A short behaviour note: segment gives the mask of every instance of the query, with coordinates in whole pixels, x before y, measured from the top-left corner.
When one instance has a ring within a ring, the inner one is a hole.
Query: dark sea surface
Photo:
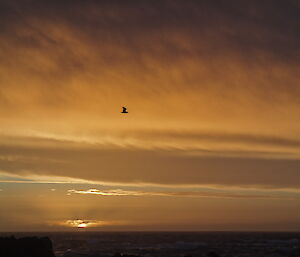
[[[293,256],[295,257],[300,256],[300,232],[97,232],[77,231],[79,232],[31,233],[0,233],[0,236],[4,236],[13,235],[17,237],[34,236],[48,236],[52,241],[56,257],[113,257],[132,257],[136,256],[145,257],[190,257],[195,256],[212,257],[225,256],[223,257],[236,256]]]

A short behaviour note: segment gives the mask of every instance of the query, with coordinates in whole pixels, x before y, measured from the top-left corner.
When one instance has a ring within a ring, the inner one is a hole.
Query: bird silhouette
[[[128,113],[127,110],[127,108],[126,107],[122,107],[123,109],[121,113]]]

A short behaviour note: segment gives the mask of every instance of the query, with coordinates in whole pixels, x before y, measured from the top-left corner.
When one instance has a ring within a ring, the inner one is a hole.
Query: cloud
[[[50,183],[109,183],[183,185],[210,185],[243,186],[289,188],[299,188],[298,178],[299,163],[297,143],[287,140],[268,138],[259,138],[253,147],[247,142],[256,137],[237,136],[236,142],[233,136],[228,137],[224,136],[223,147],[227,145],[227,149],[223,150],[215,144],[214,148],[199,150],[192,147],[164,148],[149,147],[151,149],[140,148],[138,144],[125,145],[99,144],[62,141],[56,140],[52,141],[48,139],[44,141],[40,139],[33,141],[19,140],[15,143],[3,143],[0,148],[0,161],[1,169],[4,175],[3,181],[20,181],[37,179],[41,182]],[[256,144],[263,144],[267,141],[266,148],[271,145],[279,145],[276,153],[276,148],[272,146],[270,152],[260,153]],[[163,139],[179,146],[182,135],[177,138],[171,134],[172,141],[167,135]],[[248,150],[243,152],[242,148],[237,148],[233,152],[231,148],[240,140],[239,144],[246,144],[252,152]],[[222,141],[222,136],[217,135],[202,140],[208,143],[212,137],[211,143]],[[280,152],[283,148],[288,149],[289,153]],[[194,138],[187,133],[187,138]],[[245,143],[241,143],[244,137]]]
[[[184,3],[177,1],[123,1],[32,1],[24,2],[3,0],[1,4],[0,81],[1,128],[0,133],[0,166],[2,171],[14,176],[45,176],[57,181],[74,180],[114,183],[133,183],[176,185],[206,184],[224,186],[252,186],[286,188],[299,188],[298,176],[300,139],[298,71],[300,59],[299,54],[298,11],[299,5],[294,1],[273,1],[271,5],[265,2],[253,1],[246,4],[239,1],[191,1]],[[122,105],[127,106],[130,113],[126,118],[119,113]]]
[[[54,222],[50,222],[49,225],[52,225],[68,227],[83,228],[96,227],[100,227],[107,226],[115,224],[114,222],[109,221],[91,220],[85,220],[78,219],[74,220],[69,220]]]
[[[275,192],[278,194],[271,193],[267,194],[251,193],[253,194],[239,192],[233,193],[223,192],[187,191],[177,191],[171,192],[165,191],[131,191],[119,189],[105,190],[92,189],[84,190],[79,190],[72,189],[68,190],[68,195],[75,194],[91,195],[106,196],[152,196],[175,197],[183,197],[204,198],[202,197],[211,198],[238,198],[245,199],[249,198],[256,199],[254,198],[261,199],[299,199],[299,195],[293,196],[289,196],[291,195],[286,196],[282,195],[282,192]]]
[[[216,144],[228,141],[250,145],[257,144],[296,147],[300,140],[297,132],[300,127],[298,118],[299,78],[298,73],[299,55],[298,51],[299,39],[297,23],[298,19],[297,6],[294,1],[273,1],[272,6],[257,0],[247,4],[236,1],[212,3],[208,1],[183,3],[179,1],[161,1],[150,4],[146,1],[130,1],[125,4],[120,1],[104,2],[87,1],[83,4],[79,1],[60,3],[56,1],[30,1],[31,5],[17,1],[1,1],[1,36],[1,57],[0,67],[1,83],[0,98],[2,127],[1,132],[10,134],[14,139],[19,134],[53,136],[59,138],[108,142],[112,141],[121,147],[125,144],[137,144],[149,147],[171,146],[176,147],[192,147],[208,138]],[[130,117],[120,119],[119,110],[123,104],[129,105]],[[181,139],[181,145],[172,144],[172,138]]]
[[[25,116],[47,114],[47,118],[54,117],[59,110],[62,118],[73,117],[72,122],[86,113],[90,117],[95,117],[101,109],[106,111],[100,115],[106,118],[113,113],[108,108],[119,106],[121,100],[129,102],[133,109],[141,109],[147,119],[154,112],[153,117],[164,114],[169,115],[181,109],[192,112],[196,106],[200,107],[195,116],[208,119],[201,111],[210,109],[209,114],[216,114],[225,103],[224,113],[228,107],[228,118],[237,104],[241,107],[238,111],[251,115],[251,108],[257,110],[261,106],[268,109],[269,101],[276,100],[290,105],[291,100],[295,105],[299,93],[296,85],[298,81],[297,70],[299,58],[298,48],[299,38],[296,27],[298,16],[294,1],[287,1],[283,4],[278,1],[268,4],[257,1],[245,5],[237,1],[211,3],[207,1],[200,2],[163,1],[150,4],[146,1],[134,1],[126,3],[126,9],[121,1],[115,1],[108,3],[90,1],[61,3],[48,1],[39,2],[32,1],[29,9],[27,4],[19,2],[2,1],[4,13],[1,17],[3,35],[2,46],[4,50],[1,66],[2,84],[3,88],[1,94],[6,113],[12,113]],[[165,106],[163,113],[155,106]],[[102,101],[103,97],[110,100]]]
[[[96,189],[82,190],[76,190],[72,189],[67,191],[70,194],[76,193],[77,194],[93,194],[103,196],[139,196],[146,195],[147,193],[136,191],[126,191],[121,189],[109,190],[105,191],[101,191]],[[151,193],[148,194],[152,195]]]
[[[57,1],[30,1],[30,6],[24,2],[1,0],[1,31],[2,39],[0,45],[2,49],[0,66],[1,84],[0,94],[1,134],[9,134],[14,142],[21,140],[19,136],[29,136],[33,141],[40,136],[51,138],[117,145],[121,148],[130,145],[147,148],[168,148],[218,150],[225,144],[226,151],[252,150],[256,146],[255,152],[267,152],[275,146],[278,152],[298,154],[299,140],[298,100],[300,93],[298,89],[299,43],[297,4],[293,1],[273,1],[272,6],[257,0],[247,4],[236,1],[212,3],[208,1],[183,3],[179,1],[161,1],[150,4],[146,1],[130,1],[125,4],[121,1],[84,1],[76,1],[61,3]],[[130,116],[120,118],[119,110],[122,105],[129,105]],[[49,140],[48,145],[55,147],[56,142]]]

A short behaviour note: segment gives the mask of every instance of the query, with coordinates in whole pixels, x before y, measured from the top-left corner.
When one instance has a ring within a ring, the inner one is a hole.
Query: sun
[[[87,224],[85,223],[81,223],[80,225],[79,223],[77,227],[80,228],[86,228],[87,226]]]

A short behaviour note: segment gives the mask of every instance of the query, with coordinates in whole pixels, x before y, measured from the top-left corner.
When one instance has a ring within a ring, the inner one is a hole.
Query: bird
[[[121,113],[128,113],[127,110],[127,108],[126,107],[122,107],[123,109]]]

